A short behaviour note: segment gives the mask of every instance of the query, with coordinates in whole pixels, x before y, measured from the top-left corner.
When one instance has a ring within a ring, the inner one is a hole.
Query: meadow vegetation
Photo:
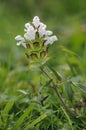
[[[19,0],[0,0],[0,130],[86,130],[86,0],[63,0],[65,1],[59,0],[27,0],[23,1]],[[15,36],[19,34],[23,35],[24,30],[23,29],[26,22],[30,22],[35,15],[39,16],[42,21],[47,24],[48,28],[54,32],[58,39],[53,45],[49,47],[49,51],[48,54],[50,58],[47,62],[44,68],[32,68],[29,63],[29,59],[25,55],[23,47],[17,47],[16,45]]]

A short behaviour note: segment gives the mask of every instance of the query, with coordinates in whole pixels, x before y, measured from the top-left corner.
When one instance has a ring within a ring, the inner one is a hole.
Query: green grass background
[[[63,75],[67,77],[73,76],[75,81],[82,81],[84,84],[86,81],[86,0],[29,0],[0,0],[0,109],[1,111],[0,130],[14,130],[13,128],[17,122],[19,118],[28,105],[34,98],[37,94],[38,89],[40,85],[40,72],[37,70],[31,70],[28,65],[28,61],[25,56],[23,47],[17,47],[16,45],[15,36],[19,34],[23,36],[24,30],[24,24],[27,22],[31,22],[32,18],[36,15],[40,17],[41,21],[47,24],[48,29],[52,30],[57,37],[58,37],[58,41],[51,46],[50,45],[49,54],[51,58],[47,63]],[[32,105],[31,107],[30,105],[31,113],[29,114],[29,118],[25,118],[27,122],[25,122],[23,117],[23,123],[18,124],[18,128],[14,128],[18,130],[27,130],[31,129],[36,130],[34,129],[41,130],[57,130],[57,125],[59,130],[86,130],[86,124],[83,120],[83,125],[79,126],[80,120],[76,120],[68,118],[68,116],[62,115],[63,107],[61,110],[59,107],[59,101],[55,101],[57,100],[55,96],[51,97],[46,102],[46,106],[47,110],[37,105],[33,106],[38,108],[34,110]],[[32,127],[35,121],[38,117],[39,113],[43,113],[47,111],[47,119],[44,114],[42,117],[44,120],[40,123],[34,127],[29,128],[28,125],[33,121]],[[16,102],[14,104],[8,111],[6,116],[5,114],[5,119],[2,120],[3,114],[7,103],[11,105],[13,103],[9,103],[12,100]],[[79,98],[73,101],[77,102],[83,99],[83,97],[86,102],[86,96],[76,88],[72,88],[76,91],[79,91],[75,96],[79,95]],[[50,93],[51,95],[54,93],[47,89],[44,92],[45,95]],[[57,114],[60,113],[59,118],[56,118],[56,115],[52,114],[54,111],[58,111]],[[86,114],[86,107],[84,110],[80,110],[81,114]],[[41,82],[47,81],[45,77]],[[76,56],[72,55],[72,52],[74,52]],[[18,90],[23,90],[23,94]],[[26,113],[30,113],[27,110]],[[72,125],[72,123],[75,124],[76,125]],[[65,48],[60,47],[64,46]],[[62,95],[65,97],[65,94]],[[66,50],[66,48],[70,50]],[[68,97],[65,98],[68,99]],[[70,105],[71,107],[71,102]]]

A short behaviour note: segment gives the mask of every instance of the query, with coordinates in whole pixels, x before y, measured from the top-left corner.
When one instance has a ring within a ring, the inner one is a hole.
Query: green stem
[[[53,87],[53,88],[57,96],[60,100],[64,107],[67,112],[70,112],[68,113],[74,117],[78,116],[77,115],[69,110],[65,103],[63,99],[56,86]]]
[[[43,66],[40,66],[41,71],[51,80],[53,80],[51,76],[44,70]]]
[[[53,87],[52,87],[54,90],[57,96],[63,105],[66,111],[70,113],[73,117],[77,116],[77,115],[70,111],[66,105],[64,101],[57,88],[58,84],[57,85],[53,82],[53,78],[46,72],[42,66],[40,68],[43,73],[51,80],[52,80],[53,84]]]

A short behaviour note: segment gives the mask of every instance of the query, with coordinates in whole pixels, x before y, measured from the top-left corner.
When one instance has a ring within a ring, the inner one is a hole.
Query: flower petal
[[[35,32],[28,32],[24,34],[24,37],[28,40],[34,40],[35,38]]]
[[[24,39],[21,35],[17,35],[15,38],[15,40],[19,40],[17,41],[22,40],[24,41]]]
[[[40,20],[38,16],[36,16],[33,18],[33,22],[32,22],[35,27],[35,28],[39,28],[38,27],[40,24]]]
[[[54,44],[52,43],[58,40],[56,36],[55,35],[50,37],[45,37],[45,41],[47,41],[43,44],[46,46],[49,44]]]
[[[49,36],[47,35],[52,35],[54,33],[51,31],[47,31],[46,30],[45,35]]]

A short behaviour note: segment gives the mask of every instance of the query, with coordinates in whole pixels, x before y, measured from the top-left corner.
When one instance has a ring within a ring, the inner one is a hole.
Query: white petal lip
[[[58,40],[57,36],[53,35],[55,36],[52,36],[51,38],[53,42]]]
[[[32,25],[30,23],[26,23],[25,26],[27,28],[28,28]]]
[[[21,43],[19,42],[17,42],[17,46],[20,46]]]
[[[28,31],[34,30],[34,28],[30,23],[26,23],[25,26],[26,30],[25,28],[26,33]]]
[[[51,31],[47,31],[46,30],[45,35],[52,35],[54,33]]]
[[[15,38],[15,40],[21,41],[19,40],[24,40],[24,39],[21,35],[17,35]]]
[[[46,42],[43,44],[46,46],[49,44],[53,44],[54,42],[58,40],[58,39],[55,35],[50,37],[45,37]]]
[[[17,46],[20,46],[21,45],[26,48],[26,44],[24,38],[20,35],[19,35],[15,37],[15,41],[16,40],[20,42],[17,42]]]
[[[21,41],[19,42],[17,42],[17,46],[20,46],[21,45],[26,48],[26,43],[25,43]]]

